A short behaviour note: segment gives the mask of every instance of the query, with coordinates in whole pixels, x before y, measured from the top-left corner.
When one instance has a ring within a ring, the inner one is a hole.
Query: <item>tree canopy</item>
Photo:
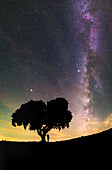
[[[12,125],[16,127],[16,125],[19,126],[23,125],[23,126],[26,131],[27,126],[29,126],[29,130],[37,130],[38,135],[40,136],[43,142],[45,142],[45,137],[48,132],[49,131],[54,128],[54,129],[58,129],[60,130],[65,128],[66,127],[68,128],[72,118],[72,114],[71,113],[68,109],[68,102],[66,99],[62,98],[57,98],[47,102],[47,104],[41,100],[39,101],[34,101],[32,100],[24,104],[22,104],[20,108],[15,111],[12,115]]]

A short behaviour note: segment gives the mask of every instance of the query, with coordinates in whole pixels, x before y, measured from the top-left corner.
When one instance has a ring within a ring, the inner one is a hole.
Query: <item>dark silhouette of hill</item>
[[[84,159],[90,159],[90,154],[91,156],[96,155],[94,156],[99,158],[99,153],[103,155],[105,151],[109,151],[111,154],[112,142],[112,129],[110,129],[100,133],[87,136],[69,140],[64,141],[43,143],[41,142],[15,142],[1,141],[0,144],[0,170],[11,169],[35,169],[36,166],[40,166],[42,170],[48,166],[52,167],[50,168],[51,170],[53,165],[55,166],[54,167],[59,169],[58,165],[59,166],[60,166],[64,164],[65,168],[69,163],[69,168],[70,170],[73,166],[75,161],[76,161],[74,165],[79,167],[79,158],[84,164]]]
[[[95,144],[100,144],[98,143],[102,144],[100,143],[105,144],[103,143],[107,144],[105,143],[110,144],[112,143],[112,128],[98,133],[97,134],[93,134],[88,136],[83,136],[78,138],[70,139],[72,140],[61,141],[59,142],[63,142],[67,144],[80,144],[78,145],[83,144],[87,145],[90,144],[88,145]]]

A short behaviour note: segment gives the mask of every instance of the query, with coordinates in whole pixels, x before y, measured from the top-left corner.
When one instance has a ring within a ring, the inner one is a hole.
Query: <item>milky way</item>
[[[81,74],[80,85],[81,83],[81,87],[83,90],[84,99],[83,97],[83,103],[82,103],[84,107],[82,108],[84,109],[83,114],[86,120],[90,120],[93,115],[94,109],[94,97],[95,95],[100,93],[101,85],[100,80],[98,76],[97,67],[97,59],[98,41],[97,43],[98,37],[98,33],[100,29],[99,27],[100,24],[98,20],[98,14],[97,12],[94,16],[88,9],[91,4],[90,5],[90,1],[82,1],[82,4],[79,3],[79,11],[81,19],[82,24],[80,25],[83,25],[80,30],[81,30],[81,34],[85,34],[85,38],[82,40],[84,41],[82,45],[82,48],[84,43],[87,45],[85,46],[87,47],[83,48],[83,56],[82,69],[80,70]]]
[[[7,0],[1,3],[0,9],[1,13],[0,18],[0,36],[1,34],[0,46],[0,121],[2,129],[0,134],[0,138],[11,140],[25,140],[38,139],[37,134],[33,134],[29,132],[24,132],[22,128],[14,129],[11,125],[11,114],[24,103],[32,99],[35,100],[41,100],[45,101],[58,97],[65,97],[69,102],[69,108],[73,114],[73,119],[70,125],[70,128],[61,132],[55,131],[51,131],[51,140],[56,140],[67,139],[82,135],[85,135],[97,132],[112,126],[112,64],[112,28],[111,24],[112,20],[112,4],[110,0],[81,0],[59,1],[38,1],[32,0],[26,1],[24,0],[20,1],[14,0],[9,1]]]
[[[107,109],[107,107],[111,108],[110,103],[107,102],[105,96],[109,94],[105,94],[104,90],[104,86],[105,78],[101,76],[103,71],[102,68],[105,70],[105,66],[101,66],[103,60],[107,61],[106,60],[106,57],[108,57],[108,53],[102,56],[101,57],[100,50],[101,37],[103,37],[104,31],[104,21],[102,20],[102,16],[104,12],[103,8],[105,10],[108,6],[108,10],[110,5],[109,1],[106,3],[101,3],[101,1],[99,1],[101,5],[99,7],[96,1],[92,2],[93,1],[82,0],[84,1],[80,1],[76,2],[78,10],[77,13],[78,13],[78,17],[77,21],[78,25],[78,29],[80,33],[80,39],[83,41],[80,44],[82,63],[81,67],[78,72],[80,73],[79,83],[79,87],[80,91],[82,91],[80,100],[81,106],[79,110],[80,120],[82,119],[84,124],[84,122],[88,122],[90,121],[90,124],[94,124],[94,120],[98,123],[96,120],[98,117],[103,118],[110,110]],[[102,48],[107,48],[106,43],[104,47],[103,45]],[[89,127],[89,123],[85,124]],[[105,105],[106,107],[107,110],[105,110]],[[106,5],[106,7],[103,6]],[[91,122],[92,119],[93,122]],[[97,6],[98,8],[95,7]]]

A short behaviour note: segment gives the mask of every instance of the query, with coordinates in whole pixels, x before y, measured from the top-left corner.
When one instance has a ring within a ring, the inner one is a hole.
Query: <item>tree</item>
[[[69,125],[69,124],[72,118],[72,114],[71,113],[68,109],[68,102],[66,99],[62,98],[57,98],[47,102],[47,106],[43,101],[34,101],[32,100],[26,103],[21,105],[21,107],[14,112],[11,117],[12,117],[12,125],[16,127],[16,125],[21,126],[22,124],[24,128],[26,131],[26,128],[29,124],[29,129],[32,130],[37,130],[38,135],[40,136],[43,142],[45,142],[45,137],[48,132],[49,131],[54,128],[57,129],[64,129],[66,126],[68,129]]]

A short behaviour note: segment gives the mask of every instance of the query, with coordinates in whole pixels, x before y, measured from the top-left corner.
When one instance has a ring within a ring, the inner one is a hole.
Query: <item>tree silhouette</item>
[[[21,126],[22,124],[24,128],[26,131],[26,128],[29,124],[29,129],[32,130],[37,130],[38,135],[40,136],[43,142],[45,142],[45,137],[48,132],[49,131],[54,128],[57,129],[64,129],[66,126],[68,129],[69,125],[69,124],[72,118],[72,114],[71,113],[68,109],[68,102],[66,99],[62,98],[57,98],[47,102],[47,106],[43,101],[34,101],[32,100],[26,103],[21,105],[21,107],[14,112],[11,117],[12,117],[12,125],[16,127],[16,125]]]

